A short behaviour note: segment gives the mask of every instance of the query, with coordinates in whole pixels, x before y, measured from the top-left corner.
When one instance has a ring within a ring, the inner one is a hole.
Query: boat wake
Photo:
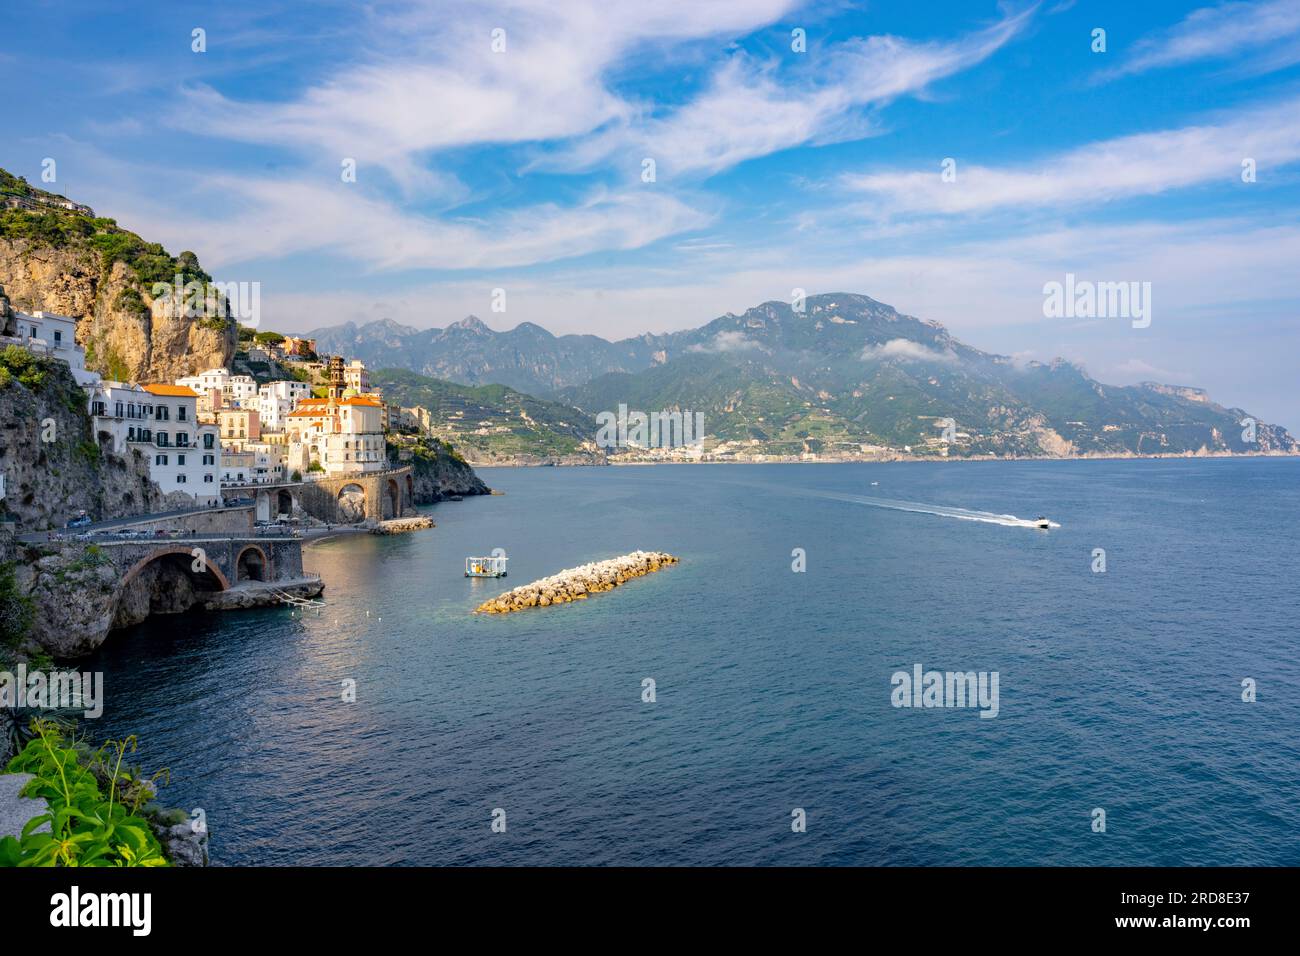
[[[1040,519],[1026,519],[1010,514],[1003,514],[953,507],[830,492],[808,492],[810,495],[874,507],[995,524],[1011,527],[1037,528],[1040,524]],[[1060,528],[1059,523],[1048,521],[1048,528]]]

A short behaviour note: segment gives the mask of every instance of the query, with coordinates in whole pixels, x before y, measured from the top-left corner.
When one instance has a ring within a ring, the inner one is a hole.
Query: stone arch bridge
[[[407,466],[383,471],[297,482],[232,486],[222,488],[226,498],[244,498],[253,500],[255,517],[260,521],[272,521],[282,515],[293,517],[303,513],[319,520],[342,524],[366,521],[379,521],[414,514],[414,481],[411,468]]]
[[[261,536],[207,536],[195,534],[140,541],[98,539],[95,543],[120,571],[123,585],[127,586],[153,564],[161,563],[186,575],[198,589],[223,591],[247,582],[295,581],[303,578],[301,540],[291,535]]]
[[[177,614],[195,608],[219,610],[280,604],[287,595],[302,598],[319,596],[324,586],[320,578],[302,569],[302,540],[291,534],[200,533],[171,533],[155,537],[132,538],[107,532],[61,545],[59,556],[65,573],[78,575],[82,583],[64,607],[51,609],[51,638],[43,643],[58,657],[77,657],[96,649],[113,630],[134,625],[153,615]]]

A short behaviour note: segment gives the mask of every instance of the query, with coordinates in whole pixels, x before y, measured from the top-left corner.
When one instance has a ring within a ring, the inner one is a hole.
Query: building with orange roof
[[[289,441],[288,469],[307,473],[322,471],[331,477],[384,470],[387,466],[384,432],[385,409],[382,401],[371,395],[345,395],[347,384],[342,359],[336,356],[329,362],[329,382],[326,399],[303,399],[287,417],[286,429]]]
[[[198,414],[198,395],[190,387],[163,383],[139,385],[103,380],[86,388],[96,441],[111,444],[115,454],[124,455],[138,451],[149,462],[150,478],[179,506],[188,498],[198,505],[216,505],[220,499],[219,464],[220,444],[216,425],[201,421]]]

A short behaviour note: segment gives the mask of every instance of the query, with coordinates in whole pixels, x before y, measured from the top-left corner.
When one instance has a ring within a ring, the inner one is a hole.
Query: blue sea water
[[[1300,459],[1220,459],[482,469],[484,480],[506,494],[428,508],[438,528],[400,537],[347,536],[309,547],[304,563],[327,580],[327,610],[302,617],[280,609],[158,619],[114,635],[88,666],[105,671],[108,704],[95,735],[139,734],[141,762],[172,771],[164,803],[206,811],[215,864],[677,864],[1098,865],[1300,864],[1300,625],[1296,551],[1300,528]],[[576,604],[492,618],[469,613],[484,597],[573,565],[641,548],[673,551],[683,563]],[[982,720],[978,710],[892,707],[891,674],[915,666],[939,670],[999,672],[999,716]],[[1030,517],[1044,513],[1062,525],[1051,532],[862,504],[855,495]],[[463,558],[499,547],[510,555],[510,576],[501,582],[463,579]],[[1257,681],[1258,700],[1242,701],[1242,679]],[[806,811],[807,833],[792,832],[793,809]],[[1106,833],[1093,833],[1093,808],[1106,810]],[[792,572],[794,548],[806,550],[807,572]],[[341,701],[343,680],[356,680],[356,703]],[[656,702],[642,702],[643,678],[655,680]],[[506,832],[491,831],[493,809],[505,810]],[[1095,548],[1105,549],[1106,572],[1093,572]]]

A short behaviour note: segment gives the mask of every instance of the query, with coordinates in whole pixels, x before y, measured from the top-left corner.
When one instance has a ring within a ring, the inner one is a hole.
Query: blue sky
[[[7,93],[0,165],[39,183],[43,158],[57,160],[55,188],[176,251],[192,248],[217,279],[262,283],[263,326],[288,331],[388,317],[415,326],[443,326],[472,312],[501,330],[523,321],[611,338],[688,327],[801,289],[863,292],[922,318],[939,320],[972,345],[1034,361],[1066,356],[1104,382],[1163,381],[1207,387],[1215,399],[1300,430],[1296,364],[1300,322],[1300,1],[1207,4],[1075,2],[794,3],[787,0],[511,0],[478,2],[140,4],[97,2],[17,2],[6,9],[0,80]],[[1071,273],[1095,281],[1151,281],[1152,323],[1141,330],[1120,319],[1049,319],[1043,315],[1043,285]],[[506,313],[491,312],[492,289],[506,289]],[[191,50],[194,29],[206,30],[206,53]],[[1255,160],[1256,182],[1243,183],[1241,162]],[[356,160],[356,182],[343,182],[343,160]],[[956,181],[941,178],[944,159],[955,159]],[[642,181],[644,159],[655,160],[655,182]],[[1105,52],[1093,52],[1093,30],[1105,30]],[[792,50],[794,29],[805,31],[806,51]],[[505,51],[493,52],[493,30],[504,30]]]

